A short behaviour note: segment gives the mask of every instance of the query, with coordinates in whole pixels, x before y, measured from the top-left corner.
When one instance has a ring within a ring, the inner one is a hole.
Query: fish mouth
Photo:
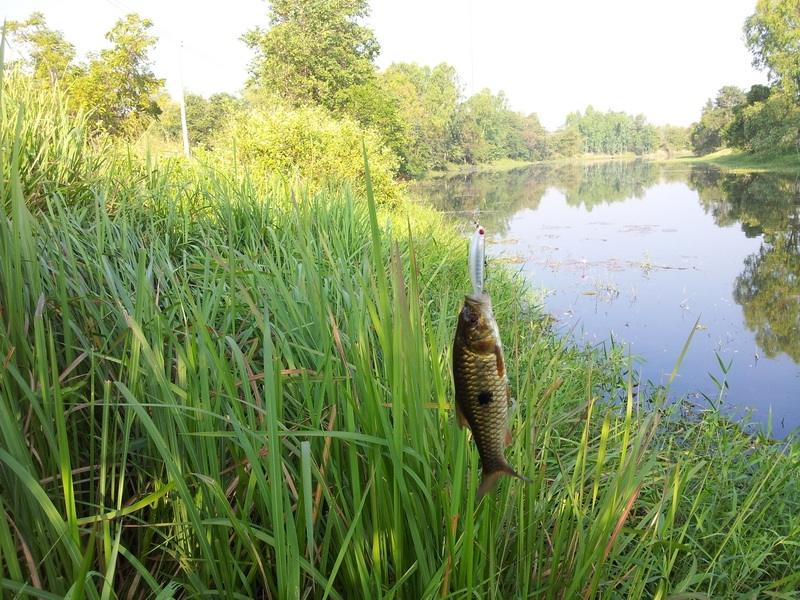
[[[493,318],[493,312],[491,299],[485,292],[480,294],[469,294],[465,296],[464,303],[464,308],[473,313],[482,315],[487,318]]]
[[[485,308],[486,307],[491,308],[491,300],[489,296],[484,292],[480,294],[467,294],[465,297],[465,303],[469,304],[473,306]]]

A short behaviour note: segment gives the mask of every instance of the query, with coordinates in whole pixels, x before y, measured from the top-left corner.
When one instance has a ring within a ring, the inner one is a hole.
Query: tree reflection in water
[[[473,214],[479,212],[481,220],[495,236],[506,234],[511,217],[522,209],[536,210],[548,190],[555,189],[563,194],[568,205],[591,211],[595,206],[642,197],[647,189],[661,182],[684,182],[698,193],[701,205],[719,226],[739,225],[748,238],[761,238],[760,250],[745,259],[743,272],[734,280],[733,298],[742,307],[746,325],[756,335],[756,342],[766,356],[774,357],[783,352],[800,364],[800,179],[770,173],[729,174],[705,166],[661,165],[652,162],[619,160],[599,163],[556,163],[540,164],[503,173],[475,173],[421,182],[411,188],[440,210],[445,211],[466,230]]]
[[[479,213],[488,230],[497,235],[505,234],[512,215],[522,209],[536,210],[548,189],[556,189],[564,194],[567,204],[589,210],[598,205],[641,197],[648,188],[658,183],[662,175],[662,168],[656,163],[639,160],[617,160],[592,163],[565,162],[561,163],[544,163],[500,173],[471,173],[422,181],[412,186],[412,191],[429,201],[438,210],[453,214],[456,221],[468,222],[472,214]]]
[[[719,225],[730,225],[738,222],[748,237],[763,236],[759,250],[745,259],[743,272],[734,281],[733,298],[742,307],[747,327],[755,333],[757,343],[766,356],[774,357],[783,352],[800,364],[800,180],[775,174],[761,173],[739,175],[697,170],[690,176],[690,184],[698,190],[702,204]]]

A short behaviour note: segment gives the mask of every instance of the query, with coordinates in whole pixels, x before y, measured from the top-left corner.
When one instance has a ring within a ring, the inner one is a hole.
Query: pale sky
[[[644,113],[651,123],[685,125],[697,120],[704,102],[727,83],[748,89],[753,83],[766,83],[766,76],[751,67],[751,57],[743,42],[742,24],[754,10],[756,0],[593,0],[372,0],[369,22],[383,48],[377,64],[382,68],[400,60],[432,65],[445,61],[457,67],[466,96],[484,87],[505,92],[514,110],[537,113],[545,126],[553,130],[562,124],[567,113],[591,105],[597,109]],[[104,46],[104,35],[120,17],[131,11],[152,19],[159,44],[153,55],[155,74],[166,79],[171,95],[180,89],[179,42],[184,40],[183,81],[186,89],[206,95],[221,91],[237,93],[244,84],[251,53],[238,38],[255,25],[267,26],[268,4],[263,0],[194,1],[178,0],[0,0],[0,17],[22,20],[35,10],[43,12],[50,27],[61,30],[81,55]]]

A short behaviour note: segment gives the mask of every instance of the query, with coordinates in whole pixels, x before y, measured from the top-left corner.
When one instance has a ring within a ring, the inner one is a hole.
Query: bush
[[[225,143],[216,143],[217,148],[229,148],[228,153],[235,150],[237,158],[251,169],[278,174],[285,177],[300,177],[313,187],[320,188],[326,183],[348,181],[355,181],[358,193],[365,193],[364,166],[362,143],[366,145],[375,197],[380,203],[393,202],[398,198],[399,186],[394,179],[398,164],[397,158],[380,140],[374,132],[365,129],[347,117],[334,118],[322,108],[308,107],[293,109],[274,104],[270,109],[251,109],[235,117],[221,134],[226,138]]]
[[[756,152],[771,153],[780,153],[797,150],[800,146],[800,108],[791,97],[784,93],[774,93],[764,100],[755,102],[743,108],[736,121],[741,132],[737,140],[739,147]]]

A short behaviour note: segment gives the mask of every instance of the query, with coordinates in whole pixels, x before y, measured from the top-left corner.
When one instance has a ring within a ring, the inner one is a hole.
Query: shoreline
[[[684,151],[676,152],[674,157],[664,157],[662,152],[638,156],[631,153],[612,155],[597,155],[587,154],[566,158],[556,158],[538,161],[524,161],[504,159],[487,163],[451,165],[445,170],[432,170],[422,177],[413,181],[419,182],[462,175],[503,173],[538,165],[577,163],[582,164],[586,163],[641,160],[665,164],[703,164],[715,166],[725,171],[738,172],[759,172],[800,173],[800,154],[766,155],[724,149],[713,153],[701,156],[695,156]]]
[[[450,164],[446,170],[431,170],[424,176],[418,179],[409,181],[423,181],[442,178],[479,173],[484,174],[502,173],[538,165],[559,165],[573,163],[587,164],[603,162],[626,162],[638,160],[661,162],[677,160],[684,158],[685,154],[677,153],[681,155],[674,158],[663,158],[658,152],[644,155],[638,155],[631,153],[623,153],[621,154],[584,154],[579,156],[554,158],[536,161],[523,161],[508,159],[503,159],[487,163],[478,163],[473,165],[461,164]]]
[[[733,172],[765,172],[788,173],[800,173],[800,152],[796,154],[772,155],[765,155],[746,152],[734,151],[730,149],[724,149],[707,155],[682,157],[657,161],[665,163],[702,164],[715,166],[723,170]]]

